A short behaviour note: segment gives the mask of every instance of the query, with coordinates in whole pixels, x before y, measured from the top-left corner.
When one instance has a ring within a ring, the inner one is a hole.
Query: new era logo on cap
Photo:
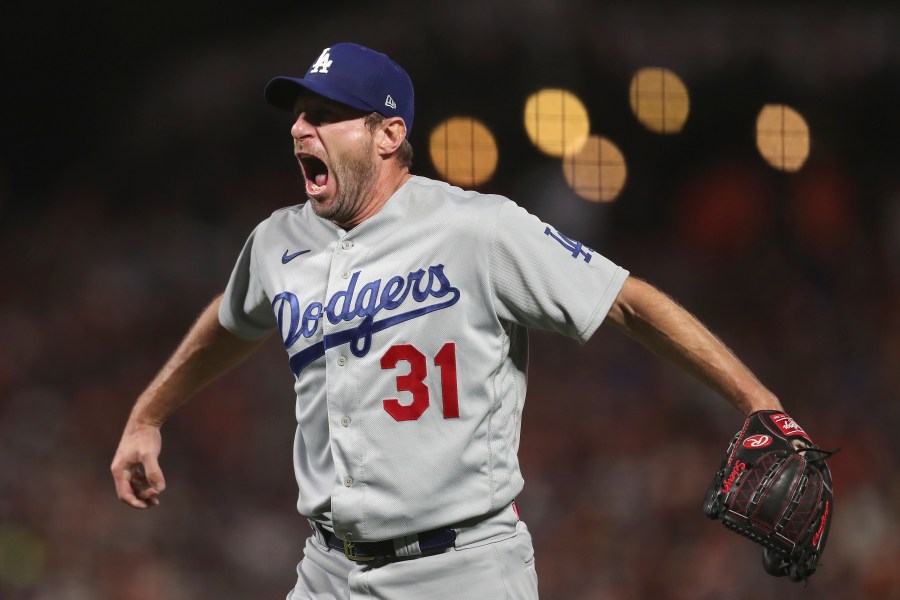
[[[339,43],[324,49],[303,78],[277,77],[271,80],[265,88],[265,97],[273,105],[284,110],[293,111],[295,101],[300,91],[307,90],[343,104],[365,111],[377,112],[387,117],[400,116],[406,124],[408,138],[412,128],[414,112],[414,93],[412,83],[406,72],[386,55],[354,43]]]

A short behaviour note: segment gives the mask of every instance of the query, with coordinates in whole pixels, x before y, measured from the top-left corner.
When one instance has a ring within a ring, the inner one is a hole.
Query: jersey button
[[[345,477],[344,481],[344,485],[347,487],[351,487],[353,482],[352,478],[348,476],[349,477]]]
[[[344,366],[346,363],[346,358],[343,356],[339,356],[336,361],[339,366]]]
[[[344,417],[341,417],[340,422],[343,427],[347,427],[350,425],[351,421],[350,417],[346,416],[342,416]]]
[[[354,245],[352,241],[345,241],[341,243],[341,247],[343,250],[347,250],[351,249]]]
[[[349,272],[345,272],[347,271],[340,273],[341,278],[348,279],[350,276]]]

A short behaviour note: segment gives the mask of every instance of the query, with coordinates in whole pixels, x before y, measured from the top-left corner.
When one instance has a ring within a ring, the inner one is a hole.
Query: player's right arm
[[[136,508],[148,508],[159,504],[158,496],[165,488],[165,481],[158,462],[161,446],[160,428],[165,420],[192,395],[244,360],[260,347],[268,336],[250,342],[233,334],[220,324],[218,314],[222,296],[220,295],[203,311],[173,354],[137,400],[127,421],[111,467],[118,497],[124,502]]]

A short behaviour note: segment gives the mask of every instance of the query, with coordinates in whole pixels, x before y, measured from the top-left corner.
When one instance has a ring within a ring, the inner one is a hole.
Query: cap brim
[[[309,91],[324,97],[360,110],[372,112],[379,112],[377,109],[355,97],[333,88],[324,82],[320,81],[288,77],[276,77],[267,84],[264,93],[266,100],[275,107],[286,111],[293,112],[296,99],[302,91]]]

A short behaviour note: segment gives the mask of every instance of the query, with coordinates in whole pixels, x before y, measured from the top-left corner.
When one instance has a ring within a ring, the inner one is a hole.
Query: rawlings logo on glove
[[[832,474],[824,461],[834,453],[817,448],[802,428],[786,414],[779,411],[766,410],[752,413],[747,419],[741,431],[733,437],[705,498],[703,509],[708,518],[722,521],[725,526],[763,546],[763,565],[768,573],[777,576],[787,576],[794,581],[805,581],[815,572],[824,549],[833,512]]]

